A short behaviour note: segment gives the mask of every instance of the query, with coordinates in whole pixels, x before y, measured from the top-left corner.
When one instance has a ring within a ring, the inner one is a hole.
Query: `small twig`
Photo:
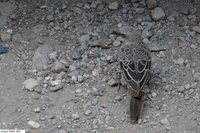
[[[117,31],[113,31],[112,34],[114,34],[118,36],[125,37],[123,38],[127,37],[127,35],[123,33]]]
[[[70,102],[77,103],[81,100],[77,99],[68,99],[70,100],[66,100],[66,102]]]
[[[161,49],[157,50],[151,50],[151,52],[155,52],[166,51],[166,49]]]

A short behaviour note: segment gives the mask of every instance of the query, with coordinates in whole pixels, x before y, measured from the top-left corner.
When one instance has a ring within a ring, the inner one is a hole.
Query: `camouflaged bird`
[[[127,86],[129,95],[131,95],[130,108],[130,114],[131,122],[133,123],[137,122],[140,118],[142,118],[143,113],[144,101],[144,94],[143,90],[147,83],[149,82],[151,74],[150,70],[151,68],[151,52],[147,46],[145,44],[136,42],[135,44],[132,39],[130,41],[128,37],[125,45],[121,47],[119,54],[119,61],[123,76],[127,82]]]

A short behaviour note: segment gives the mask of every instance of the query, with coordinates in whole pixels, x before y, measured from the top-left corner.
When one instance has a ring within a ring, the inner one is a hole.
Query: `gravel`
[[[109,132],[113,133],[118,132],[133,132],[137,133],[146,132],[185,132],[192,131],[196,132],[200,131],[198,118],[200,97],[199,92],[200,67],[199,28],[198,16],[199,10],[199,5],[196,1],[186,2],[185,0],[172,6],[172,1],[141,0],[109,1],[98,0],[94,1],[57,1],[53,0],[46,3],[42,1],[35,3],[25,1],[5,2],[0,3],[0,31],[2,46],[9,47],[7,53],[0,55],[0,84],[1,88],[0,99],[4,102],[0,102],[1,111],[0,112],[0,126],[4,129],[25,129],[29,132],[53,133],[66,132],[74,133],[79,132],[100,132],[104,133]],[[133,35],[130,39],[134,43],[142,41],[148,45],[152,51],[152,74],[156,73],[148,87],[145,87],[145,105],[144,118],[140,120],[138,124],[132,125],[130,121],[129,103],[131,98],[126,95],[126,84],[123,78],[118,82],[119,76],[118,50],[128,41],[120,34],[114,34],[112,31],[129,32]],[[15,12],[5,13],[13,9],[12,4],[18,9]],[[181,127],[176,127],[178,122]]]

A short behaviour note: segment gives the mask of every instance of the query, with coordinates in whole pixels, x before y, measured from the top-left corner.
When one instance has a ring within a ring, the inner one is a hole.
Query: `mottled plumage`
[[[151,59],[151,53],[149,49],[145,44],[141,43],[127,43],[129,44],[125,44],[120,50],[119,56],[120,66],[122,70],[123,75],[129,87],[132,89],[134,97],[138,97],[141,91],[147,83],[149,81],[150,77]]]
[[[126,27],[122,29],[122,32],[118,32],[123,35],[124,39],[124,43],[120,50],[118,58],[119,58],[120,65],[122,72],[123,76],[127,83],[128,92],[131,92],[130,110],[130,114],[131,122],[133,123],[137,122],[140,118],[142,118],[143,113],[144,101],[144,95],[143,90],[146,84],[149,82],[151,74],[150,70],[151,68],[151,52],[147,46],[143,43],[140,43],[141,38],[139,34],[135,29],[127,27]]]

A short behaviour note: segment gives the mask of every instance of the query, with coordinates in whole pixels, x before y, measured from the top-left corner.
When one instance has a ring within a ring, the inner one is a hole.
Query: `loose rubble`
[[[113,133],[118,132],[133,132],[137,133],[146,132],[188,132],[192,131],[196,132],[200,131],[198,118],[200,97],[199,83],[200,79],[200,64],[199,60],[200,56],[200,45],[199,6],[198,1],[183,1],[172,6],[170,5],[171,1],[143,0],[107,1],[100,0],[91,1],[40,1],[36,3],[28,1],[10,1],[0,2],[0,76],[0,83],[1,89],[0,98],[3,102],[0,103],[0,127],[4,129],[25,129],[29,132],[53,133],[100,132],[105,133],[109,132]],[[141,42],[146,43],[152,51],[152,68],[153,78],[149,84],[145,89],[145,105],[144,118],[139,121],[139,124],[132,125],[130,122],[129,104],[130,100],[127,94],[126,83],[121,79],[119,74],[120,70],[118,60],[118,54],[119,50],[127,41],[121,33],[115,34],[122,29],[126,32],[132,32],[132,43]],[[1,46],[10,49],[6,54],[1,54]],[[182,125],[180,128],[176,123]]]

